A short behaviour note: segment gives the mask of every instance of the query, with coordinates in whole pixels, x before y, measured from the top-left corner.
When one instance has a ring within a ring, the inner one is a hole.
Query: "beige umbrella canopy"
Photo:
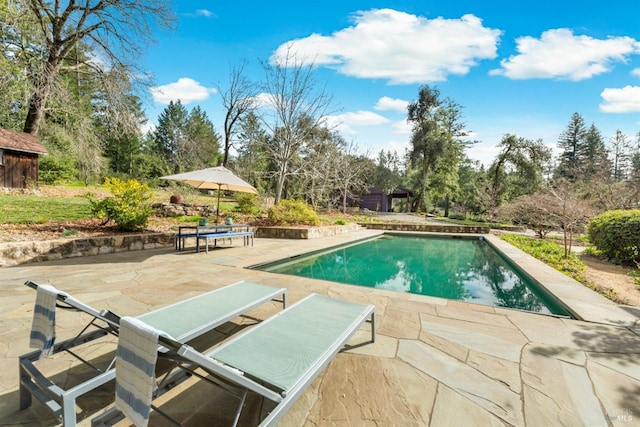
[[[220,166],[188,172],[160,177],[160,179],[171,180],[188,184],[198,189],[213,189],[218,190],[218,195],[216,215],[216,223],[218,222],[220,198],[220,191],[223,190],[252,193],[257,194],[257,190],[252,186],[234,174],[229,170],[223,166]]]

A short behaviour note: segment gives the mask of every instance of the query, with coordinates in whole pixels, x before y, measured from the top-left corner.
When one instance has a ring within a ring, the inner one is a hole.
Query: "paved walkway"
[[[288,412],[279,425],[288,426],[568,426],[640,426],[640,336],[637,311],[599,301],[600,296],[576,298],[585,319],[597,322],[572,320],[439,299],[364,288],[244,269],[248,266],[378,234],[369,230],[347,235],[304,241],[256,239],[254,247],[221,248],[205,253],[153,250],[79,258],[0,269],[0,378],[0,425],[56,425],[60,424],[37,402],[29,410],[18,411],[18,356],[28,351],[28,338],[35,292],[22,284],[27,279],[51,284],[98,308],[108,308],[122,315],[135,315],[240,280],[288,287],[291,303],[313,292],[377,305],[377,342],[340,353]],[[222,425],[229,402],[201,381],[189,380],[160,399],[161,408],[191,426]],[[89,419],[110,405],[112,390],[104,390],[78,403],[83,425],[89,425]],[[64,357],[41,361],[64,382],[73,382],[76,368]],[[62,312],[57,320],[59,340],[66,337],[80,324],[81,314]],[[259,412],[259,402],[250,401],[240,424],[253,425]],[[93,360],[112,356],[113,347],[95,345],[86,351]],[[248,319],[239,319],[219,329],[222,338],[252,322]],[[265,318],[279,310],[275,302],[251,313],[257,318]],[[354,337],[353,344],[367,340],[365,329]],[[593,311],[595,319],[588,319],[591,302],[602,305]],[[529,259],[521,258],[548,275],[553,275]],[[155,415],[151,425],[167,425]]]

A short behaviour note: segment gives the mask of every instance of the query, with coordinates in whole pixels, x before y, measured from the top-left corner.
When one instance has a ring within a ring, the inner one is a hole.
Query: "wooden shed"
[[[390,212],[394,210],[396,203],[399,199],[406,199],[405,209],[408,209],[409,205],[408,201],[414,195],[412,191],[402,187],[398,187],[390,193],[387,193],[380,189],[374,187],[369,189],[369,192],[360,197],[360,208],[381,212]]]
[[[378,188],[372,187],[367,194],[363,194],[360,198],[360,202],[359,205],[361,209],[367,209],[371,211],[382,212],[386,212],[389,210],[388,201],[389,203],[388,195],[382,190]]]
[[[38,137],[27,133],[19,132],[0,128],[0,187],[17,188],[25,188],[31,183],[37,183],[39,178],[38,171],[38,167],[39,155],[47,152],[46,148],[42,144]]]

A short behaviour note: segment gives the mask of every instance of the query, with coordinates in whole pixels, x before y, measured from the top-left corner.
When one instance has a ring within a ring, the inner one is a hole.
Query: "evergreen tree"
[[[219,137],[212,123],[208,118],[206,114],[200,107],[196,107],[189,112],[182,104],[180,100],[175,102],[171,101],[159,116],[155,136],[157,153],[170,165],[174,173],[189,171],[217,165],[219,154]]]
[[[618,129],[614,135],[610,139],[610,147],[612,170],[611,174],[614,181],[619,182],[628,179],[631,167],[632,151],[629,138]]]
[[[603,178],[608,177],[611,169],[611,164],[608,155],[604,140],[600,132],[593,123],[586,133],[585,137],[584,156],[584,167],[581,174],[582,179],[586,181],[598,178]]]
[[[458,197],[456,199],[458,211],[473,214],[482,214],[486,213],[488,206],[488,200],[485,189],[487,188],[487,174],[482,164],[478,161],[473,161],[465,156],[459,168],[459,185],[460,189]]]
[[[250,183],[262,193],[268,187],[268,182],[266,179],[269,163],[268,155],[265,146],[269,138],[267,132],[261,126],[260,121],[255,113],[251,112],[241,119],[239,137],[237,165],[235,170],[238,175]]]
[[[105,100],[106,105],[102,114],[101,114],[105,145],[105,155],[109,161],[109,166],[111,171],[117,174],[125,174],[131,176],[136,176],[134,169],[134,163],[136,163],[136,158],[142,154],[142,145],[143,145],[141,128],[147,121],[139,98],[130,92],[120,98],[122,105],[118,114],[112,114],[109,112],[111,103]]]
[[[161,112],[158,118],[158,125],[155,131],[155,139],[157,154],[170,166],[173,173],[178,173],[184,171],[181,167],[179,160],[179,150],[184,144],[186,137],[186,124],[188,115],[188,111],[182,104],[180,100],[175,102],[170,101],[169,105]]]
[[[461,107],[454,101],[449,98],[441,99],[439,89],[424,86],[419,90],[419,99],[409,104],[408,111],[408,122],[413,126],[409,152],[410,164],[409,178],[419,190],[414,203],[414,209],[427,209],[427,201],[435,197],[444,197],[447,201],[449,196],[457,191],[456,184],[458,167],[463,157],[464,144],[460,138],[465,135],[464,125],[461,121]]]
[[[584,163],[585,140],[587,133],[586,126],[584,120],[580,114],[576,112],[572,116],[567,127],[560,135],[557,146],[562,151],[559,157],[559,164],[555,176],[564,178],[573,183],[580,178]]]
[[[631,179],[635,182],[640,183],[640,130],[636,135],[636,139],[632,154],[631,161]]]
[[[505,135],[499,145],[501,151],[488,170],[488,187],[486,192],[490,201],[490,207],[495,209],[505,201],[511,200],[519,196],[534,193],[538,190],[543,180],[543,174],[546,164],[551,160],[551,152],[540,140],[534,141],[512,135]]]
[[[372,177],[371,186],[387,192],[392,191],[402,183],[402,167],[401,162],[397,153],[390,150],[389,151],[381,150],[378,154],[376,166]]]
[[[220,156],[219,145],[220,138],[215,129],[213,124],[209,119],[204,111],[198,105],[191,110],[187,119],[186,128],[186,133],[187,137],[184,144],[180,150],[180,161],[186,170],[194,170],[217,165]]]

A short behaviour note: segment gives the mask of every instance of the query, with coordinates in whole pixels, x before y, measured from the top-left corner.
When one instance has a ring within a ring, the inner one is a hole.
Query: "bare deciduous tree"
[[[229,152],[232,146],[237,133],[239,132],[238,125],[244,116],[254,111],[257,106],[256,97],[258,93],[257,86],[245,78],[244,71],[246,64],[245,60],[238,66],[231,68],[229,79],[229,86],[225,89],[218,88],[223,102],[223,106],[226,110],[224,125],[224,137],[223,160],[222,165],[226,167],[229,159]]]
[[[551,213],[560,224],[563,231],[564,255],[566,259],[571,253],[574,235],[584,229],[590,218],[597,213],[589,201],[580,197],[575,193],[576,188],[566,183],[562,183],[549,189],[549,194],[552,196],[550,201]]]
[[[562,182],[554,186],[530,195],[521,196],[502,209],[502,213],[514,220],[532,228],[540,238],[544,238],[548,232],[554,229],[561,229],[563,233],[564,254],[565,258],[571,253],[574,235],[583,230],[589,219],[597,213],[590,201],[581,197],[575,192],[576,188],[568,183]]]
[[[506,205],[500,206],[499,213],[500,217],[508,219],[517,224],[526,226],[532,229],[540,239],[544,239],[550,231],[560,228],[560,224],[556,221],[556,217],[550,214],[549,205],[549,198],[547,194],[539,192],[534,194],[521,196]]]
[[[347,206],[347,201],[356,197],[365,192],[369,188],[368,182],[373,169],[371,160],[365,155],[357,155],[357,146],[353,143],[345,144],[344,151],[340,152],[336,160],[335,177],[336,186],[341,197],[342,212],[346,214]]]
[[[68,57],[72,55],[75,47],[81,42],[88,46],[95,56],[88,65],[98,69],[103,69],[117,65],[126,70],[132,70],[144,43],[150,41],[153,27],[170,27],[174,17],[166,2],[162,0],[72,0],[49,2],[38,0],[22,0],[24,7],[28,9],[36,22],[35,27],[42,41],[42,46],[35,49],[25,46],[25,52],[29,51],[32,67],[29,72],[33,87],[24,128],[27,133],[37,134],[45,111],[45,106],[55,80]],[[134,78],[133,71],[129,75]]]
[[[289,169],[290,163],[309,140],[309,138],[317,128],[324,127],[325,116],[332,113],[331,106],[332,97],[326,94],[323,88],[318,86],[313,74],[313,62],[309,62],[299,58],[288,48],[282,55],[274,58],[273,63],[267,64],[263,63],[266,75],[265,90],[268,103],[268,110],[263,118],[265,126],[271,133],[271,143],[267,146],[276,167],[275,175],[276,183],[275,203],[279,202],[282,196],[286,178],[291,173]]]

